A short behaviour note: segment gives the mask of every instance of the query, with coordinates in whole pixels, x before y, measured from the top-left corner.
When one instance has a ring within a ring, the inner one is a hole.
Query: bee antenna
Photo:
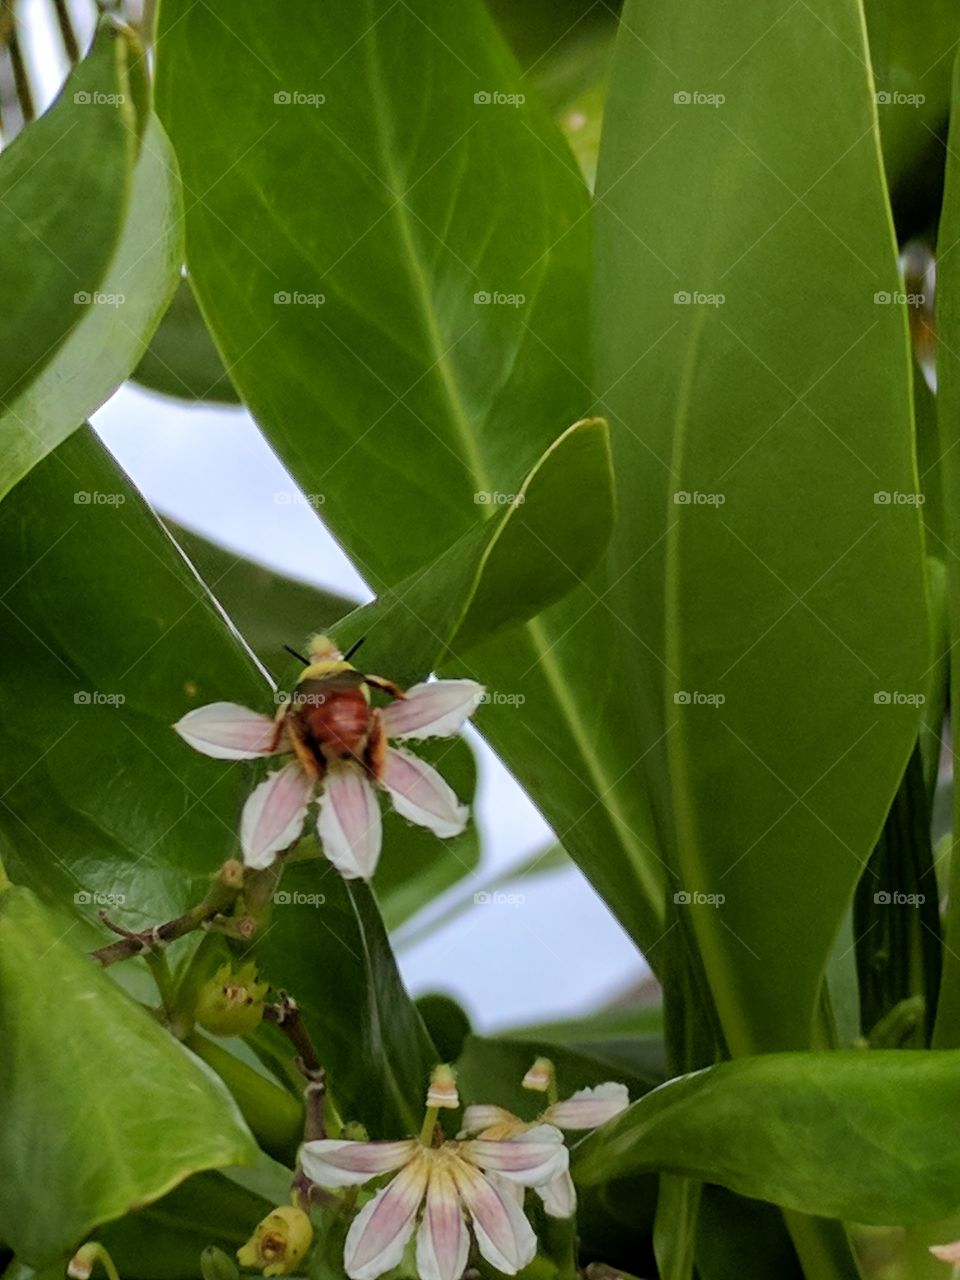
[[[283,647],[286,651],[306,666],[310,665],[309,660],[296,650],[284,643]]]
[[[362,636],[354,643],[344,655],[343,660],[348,662],[353,655],[354,655],[364,642],[367,636]]]

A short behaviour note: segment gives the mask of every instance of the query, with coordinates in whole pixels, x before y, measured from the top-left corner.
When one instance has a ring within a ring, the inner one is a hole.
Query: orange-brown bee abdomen
[[[302,681],[295,693],[293,710],[302,741],[324,760],[334,758],[360,758],[364,751],[371,718],[371,709],[361,686],[343,687],[345,681],[319,679]]]

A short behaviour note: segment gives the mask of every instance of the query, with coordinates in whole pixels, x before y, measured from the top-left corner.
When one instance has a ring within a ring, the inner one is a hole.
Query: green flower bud
[[[349,1121],[343,1125],[340,1135],[340,1139],[355,1141],[369,1141],[369,1136],[368,1131],[364,1125],[357,1121]]]
[[[239,1280],[239,1271],[235,1262],[223,1251],[215,1246],[209,1246],[202,1251],[200,1259],[200,1269],[203,1280]]]
[[[237,1259],[241,1266],[256,1268],[268,1277],[288,1274],[294,1271],[310,1247],[313,1237],[313,1229],[308,1215],[298,1207],[288,1205],[278,1207],[260,1222],[250,1240],[237,1251]]]
[[[195,1014],[197,1023],[210,1033],[219,1036],[233,1036],[249,1034],[256,1028],[262,1017],[264,997],[269,987],[269,983],[256,981],[256,966],[250,961],[235,971],[230,963],[223,964],[213,977],[203,984],[198,993]]]

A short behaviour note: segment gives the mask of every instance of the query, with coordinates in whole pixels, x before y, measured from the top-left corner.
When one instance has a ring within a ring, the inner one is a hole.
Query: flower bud
[[[365,1126],[361,1123],[357,1121],[349,1121],[343,1125],[340,1135],[343,1140],[360,1141],[365,1142],[369,1140],[369,1135]]]
[[[298,1207],[287,1205],[278,1207],[260,1222],[250,1240],[237,1251],[237,1259],[241,1266],[260,1269],[265,1277],[285,1275],[294,1271],[310,1247],[313,1237],[313,1229],[308,1215]]]
[[[548,1092],[554,1084],[555,1076],[555,1070],[553,1062],[547,1057],[538,1057],[523,1078],[522,1087],[526,1089],[541,1092]]]
[[[233,1036],[250,1034],[260,1022],[263,1011],[263,1003],[269,984],[256,982],[256,967],[251,961],[235,971],[230,963],[223,964],[213,977],[203,984],[198,993],[195,1014],[197,1023],[212,1034],[219,1036]]]
[[[222,1250],[214,1246],[209,1246],[202,1251],[200,1259],[200,1269],[203,1280],[239,1280],[239,1271],[235,1262]]]
[[[426,1102],[428,1107],[456,1109],[461,1105],[456,1085],[456,1075],[453,1067],[446,1063],[435,1068],[432,1072]]]

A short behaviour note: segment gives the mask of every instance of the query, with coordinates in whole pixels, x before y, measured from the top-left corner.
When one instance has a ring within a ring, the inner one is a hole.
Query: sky
[[[461,1001],[477,1029],[487,1031],[590,1012],[648,973],[634,947],[578,870],[574,866],[509,886],[500,900],[473,904],[453,922],[426,933],[421,926],[440,914],[448,900],[479,890],[490,875],[509,869],[552,842],[552,833],[520,787],[474,730],[467,731],[478,757],[479,783],[474,815],[482,836],[482,861],[478,872],[431,906],[395,939],[403,975],[414,994],[443,990]],[[371,597],[366,585],[308,503],[274,501],[274,494],[297,488],[244,409],[189,405],[159,397],[127,383],[93,418],[94,426],[116,459],[155,508],[230,548],[291,575],[364,601]],[[38,107],[48,106],[66,71],[45,0],[28,0],[20,7],[26,57],[39,87]],[[79,30],[87,39],[92,33],[92,9],[81,0],[74,0]],[[415,930],[418,938],[404,945],[403,936]]]

